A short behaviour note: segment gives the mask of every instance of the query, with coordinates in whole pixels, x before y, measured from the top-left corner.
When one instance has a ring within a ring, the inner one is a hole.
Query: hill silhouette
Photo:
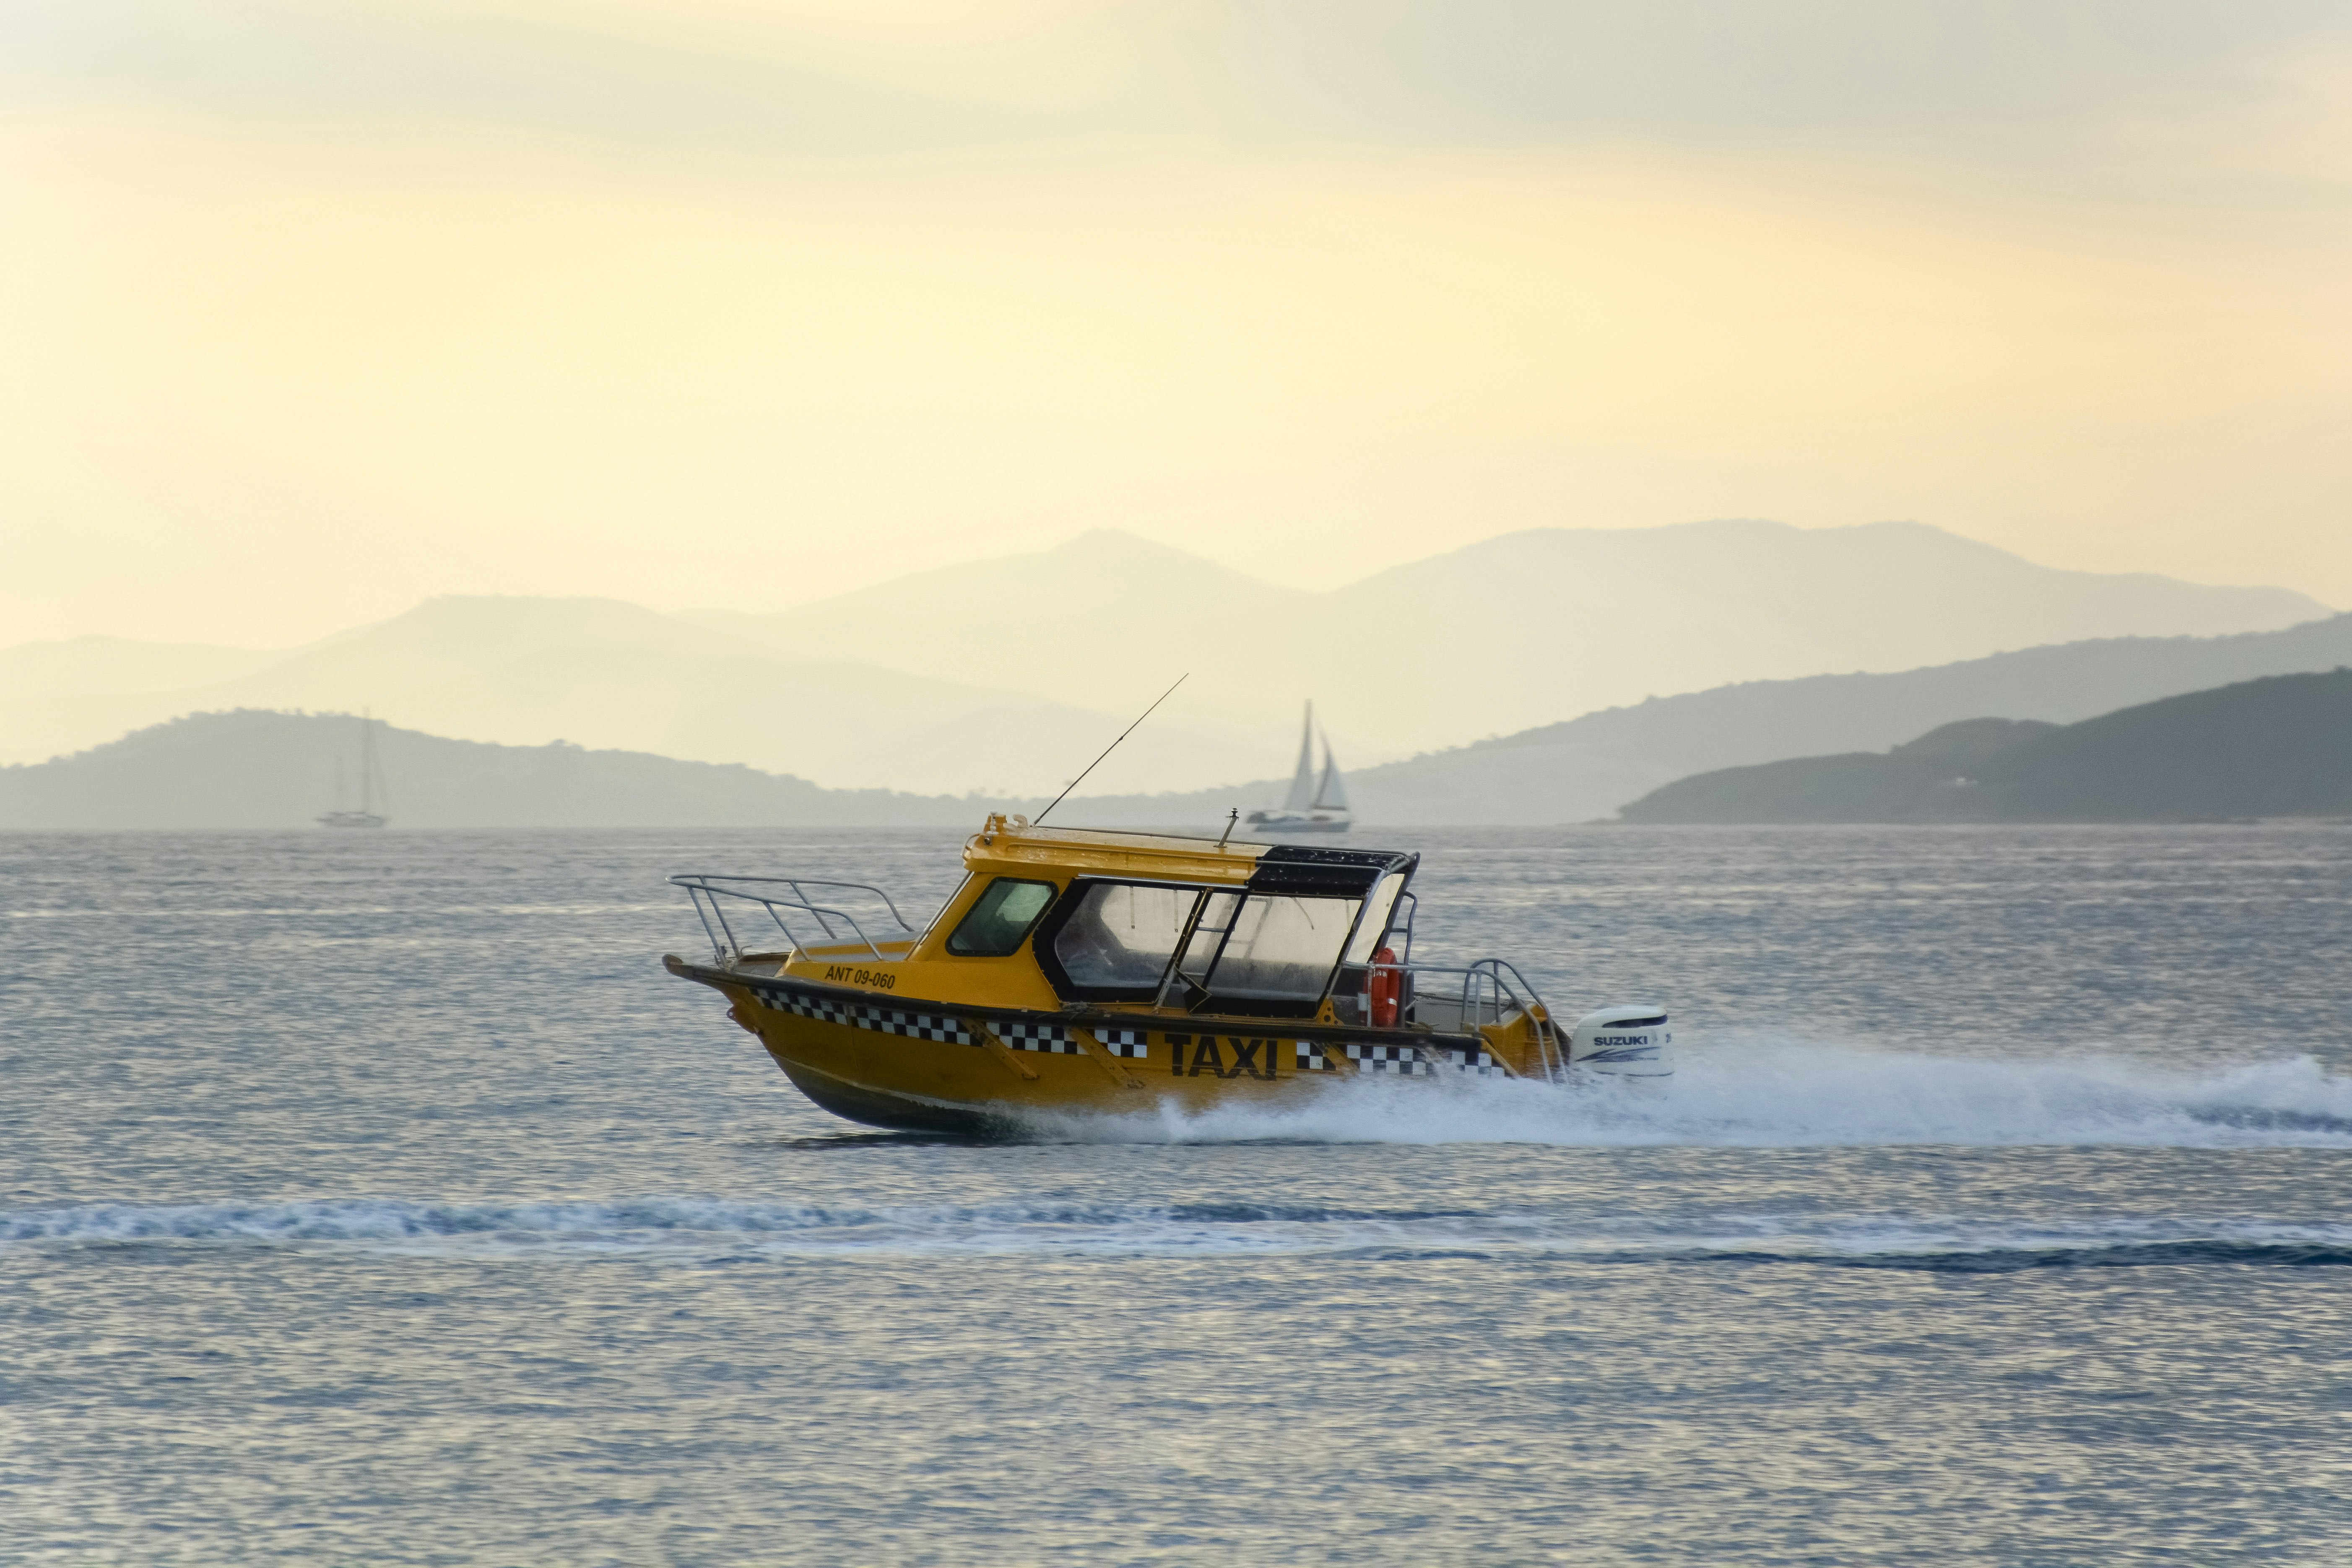
[[[2352,662],[2352,614],[2279,630],[2220,637],[2113,638],[2037,647],[1916,670],[1745,682],[1643,702],[1349,773],[1351,795],[1360,821],[1423,824],[1553,824],[1606,817],[1629,800],[1697,772],[1829,753],[1885,750],[1932,728],[1990,713],[2064,724],[2150,700],[2267,675],[2318,671]],[[1271,779],[1175,796],[1073,797],[1074,820],[1207,821],[1235,802],[1245,807],[1277,803],[1286,781]]]
[[[376,733],[395,828],[929,825],[975,826],[993,804],[978,799],[823,789],[803,780],[733,764],[713,764],[562,742],[526,748],[455,740],[381,725]],[[110,744],[44,763],[0,768],[0,829],[294,829],[336,804],[338,768],[355,750],[358,721],[351,716],[236,710],[190,716],[139,731]]]
[[[2269,677],[2143,704],[2065,726],[1987,718],[1945,726],[1890,752],[1803,758],[1705,773],[1670,784],[1622,808],[1627,823],[1886,823],[2179,821],[2352,815],[2352,668],[2331,672]]]

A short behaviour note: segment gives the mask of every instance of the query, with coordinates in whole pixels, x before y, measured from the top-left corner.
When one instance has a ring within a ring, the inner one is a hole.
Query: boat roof
[[[1101,829],[1038,826],[1017,816],[992,815],[964,847],[967,870],[1001,875],[1045,872],[1194,883],[1225,883],[1271,892],[1360,894],[1386,872],[1410,872],[1419,857],[1406,852],[1265,844],[1254,841]]]

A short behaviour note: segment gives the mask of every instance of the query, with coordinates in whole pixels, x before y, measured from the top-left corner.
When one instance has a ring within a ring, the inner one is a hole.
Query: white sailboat
[[[1321,735],[1314,722],[1311,699],[1307,704],[1296,772],[1282,808],[1255,811],[1244,817],[1244,825],[1255,832],[1274,836],[1345,833],[1352,823],[1343,780],[1326,735]],[[1323,763],[1319,775],[1314,765],[1314,744],[1318,736],[1322,740]]]
[[[345,797],[340,759],[338,764],[337,808],[315,818],[320,825],[332,828],[382,828],[387,825],[389,817],[378,809],[379,805],[388,809],[388,795],[375,746],[373,717],[363,714],[361,720],[361,741],[359,753],[360,800],[357,810],[344,808]]]

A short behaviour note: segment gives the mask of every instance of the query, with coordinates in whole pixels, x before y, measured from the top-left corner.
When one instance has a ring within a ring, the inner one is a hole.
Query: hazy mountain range
[[[1282,588],[1118,531],[1091,532],[1053,551],[937,571],[774,614],[657,613],[614,600],[437,598],[393,619],[278,652],[89,637],[0,650],[0,763],[35,763],[191,712],[256,709],[373,712],[411,731],[524,747],[552,742],[750,766],[831,786],[1035,797],[1057,789],[1177,674],[1192,672],[1177,696],[1087,784],[1096,795],[1193,790],[1280,771],[1294,751],[1298,702],[1314,695],[1346,763],[1371,764],[1667,693],[1832,670],[1895,670],[2087,636],[2200,636],[2283,627],[2327,615],[2325,605],[2283,589],[2205,587],[2157,577],[2060,572],[1916,524],[1811,531],[1732,521],[1647,530],[1525,531],[1375,574],[1327,594]],[[1660,774],[1638,745],[1586,754],[1582,733],[1509,742],[1568,751],[1542,765],[1455,752],[1362,774],[1367,814],[1426,820],[1553,820],[1600,814],[1690,767]],[[789,563],[777,568],[778,598],[789,598]]]
[[[1638,824],[1896,823],[2173,821],[2352,815],[2352,668],[2271,677],[2138,705],[2066,726],[1986,718],[1947,725],[1888,752],[1802,758],[1705,773],[1673,783],[1623,807],[1622,820]]]
[[[1366,763],[1568,719],[1593,710],[1746,679],[1904,669],[2055,642],[2119,636],[2211,635],[2278,628],[2328,615],[2326,605],[2281,589],[2203,587],[2154,576],[2059,572],[1932,528],[1902,522],[1814,531],[1734,520],[1644,530],[1539,530],[1508,534],[1319,594],[1282,588],[1119,532],[1090,532],[1053,552],[930,572],[775,616],[705,615],[703,621],[810,658],[816,651],[933,679],[972,680],[1112,712],[1131,711],[1179,671],[1191,669],[1187,704],[1242,722],[1285,724],[1311,693],[1350,754]]]
[[[1670,781],[1727,766],[1888,746],[1926,728],[1939,731],[1915,759],[2168,696],[2264,675],[2352,664],[2352,614],[2284,631],[2218,638],[2114,639],[2041,648],[1909,672],[1748,683],[1636,705],[1366,771],[1355,780],[1360,818],[1370,831],[1386,825],[1552,823],[1598,819]],[[747,768],[565,745],[523,748],[455,741],[387,728],[380,731],[394,818],[403,826],[972,824],[992,807],[1035,812],[1043,797],[946,796],[834,791]],[[337,772],[351,763],[359,729],[349,717],[236,711],[184,719],[64,760],[0,769],[0,827],[295,827],[335,804]],[[1228,812],[1278,794],[1282,780],[1155,796],[1072,796],[1054,818],[1069,825],[1213,826]]]

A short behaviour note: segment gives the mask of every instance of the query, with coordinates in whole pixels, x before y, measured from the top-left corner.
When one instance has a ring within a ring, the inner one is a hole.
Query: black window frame
[[[1032,942],[1041,925],[1061,905],[1056,884],[1050,879],[1006,876],[992,877],[988,883],[970,903],[942,943],[947,955],[959,958],[1000,959],[1017,956],[1024,943]],[[1011,945],[1000,951],[969,952],[959,950],[957,943],[966,927],[980,912],[982,905],[998,887],[1007,885],[1042,887],[1049,891],[1045,903],[1033,915]]]
[[[1166,981],[1167,965],[1150,984],[1139,986],[1082,985],[1071,978],[1054,948],[1056,939],[1093,888],[1106,886],[1157,888],[1194,894],[1193,902],[1179,931],[1179,946],[1192,928],[1202,895],[1220,890],[1240,891],[1239,887],[1112,875],[1076,877],[1062,897],[1032,931],[1033,952],[1055,993],[1066,1001],[1154,1003]]]
[[[1191,1012],[1245,1016],[1313,1018],[1344,984],[1347,951],[1364,916],[1365,896],[1380,875],[1393,870],[1409,881],[1418,856],[1308,851],[1299,857],[1306,864],[1277,862],[1244,883],[1202,883],[1142,877],[1103,875],[1076,877],[1030,934],[1033,952],[1049,984],[1064,1002],[1156,1005],[1163,994]],[[1246,998],[1220,994],[1213,988],[1226,939],[1222,935],[1206,976],[1212,988],[1204,992],[1188,979],[1171,982],[1172,973],[1191,942],[1210,896],[1223,892],[1244,900],[1253,897],[1354,898],[1359,907],[1317,995],[1307,999]],[[1176,948],[1155,982],[1139,987],[1078,984],[1059,960],[1055,942],[1093,888],[1099,886],[1161,888],[1195,895],[1179,932]]]
[[[1190,945],[1194,928],[1189,928],[1171,963],[1175,994],[1182,995],[1188,1012],[1247,1016],[1312,1019],[1339,984],[1348,948],[1364,916],[1363,894],[1344,886],[1323,885],[1262,887],[1253,883],[1224,889],[1238,899],[1231,921],[1220,937],[1200,983],[1181,973],[1181,955]],[[1312,997],[1245,997],[1214,988],[1234,931],[1239,925],[1243,908],[1251,899],[1303,899],[1355,900],[1357,908],[1341,937],[1332,963]],[[1206,911],[1204,904],[1195,906],[1195,921]]]

